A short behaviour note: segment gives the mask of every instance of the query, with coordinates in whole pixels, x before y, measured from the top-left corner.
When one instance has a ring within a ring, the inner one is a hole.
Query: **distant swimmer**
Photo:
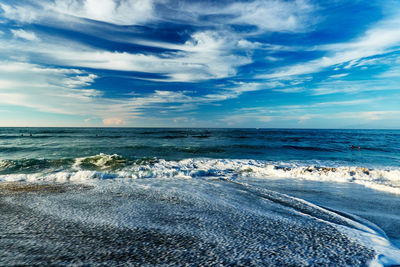
[[[353,145],[350,147],[353,149],[361,149],[361,147],[357,146],[359,147],[357,147]]]
[[[22,138],[24,135],[25,134],[21,134]]]
[[[30,133],[30,136],[32,136],[32,133]]]

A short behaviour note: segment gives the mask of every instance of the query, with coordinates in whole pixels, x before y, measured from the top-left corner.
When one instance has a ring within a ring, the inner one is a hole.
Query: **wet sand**
[[[195,265],[278,266],[363,266],[376,255],[372,250],[354,242],[328,224],[312,219],[295,215],[294,221],[283,220],[254,213],[243,212],[230,208],[223,210],[218,207],[198,205],[180,197],[161,196],[153,191],[134,190],[128,193],[113,189],[107,192],[95,190],[87,186],[58,184],[38,184],[9,183],[0,185],[0,261],[2,265],[90,265],[94,266],[145,265],[168,265],[172,266]],[[118,211],[121,206],[128,207],[132,214],[143,201],[148,204],[141,212],[141,217],[130,217],[126,224],[111,223],[100,221],[86,220],[85,216],[107,217],[111,221],[118,221]],[[262,198],[257,200],[266,204],[263,208],[275,213],[285,213],[285,210],[279,210],[276,203],[270,203]],[[56,210],[46,213],[41,208],[42,204],[52,207],[53,203]],[[70,217],[64,214],[63,209],[78,215]],[[156,203],[157,209],[153,208],[152,203]]]

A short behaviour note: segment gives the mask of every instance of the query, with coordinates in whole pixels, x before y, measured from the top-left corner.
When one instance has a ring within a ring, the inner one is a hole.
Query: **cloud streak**
[[[109,69],[123,71],[132,71],[164,75],[165,79],[159,78],[159,80],[170,81],[195,81],[211,79],[219,79],[229,77],[235,75],[237,67],[251,63],[251,59],[245,55],[236,55],[231,53],[237,40],[233,37],[225,36],[213,31],[195,32],[185,44],[179,46],[180,50],[176,52],[167,52],[159,55],[140,53],[116,52],[112,52],[104,50],[94,49],[88,46],[68,42],[61,46],[56,40],[47,43],[26,45],[16,42],[12,43],[8,42],[3,44],[3,51],[11,50],[29,53],[39,53],[46,58],[47,63],[80,68]],[[19,37],[26,32],[18,31]],[[25,33],[24,39],[30,39]]]
[[[400,46],[400,20],[397,16],[379,23],[364,33],[364,35],[356,40],[345,43],[340,43],[320,46],[315,48],[318,50],[326,51],[327,55],[323,57],[315,59],[305,63],[297,64],[279,69],[269,74],[259,75],[258,78],[266,79],[281,78],[315,73],[331,67],[335,67],[347,69],[357,65],[360,60],[393,52]]]
[[[109,126],[123,125],[134,119],[147,117],[146,110],[156,111],[160,113],[164,111],[184,111],[197,109],[199,105],[203,105],[237,97],[237,93],[226,94],[224,90],[219,94],[206,94],[202,96],[190,96],[191,92],[156,90],[145,95],[141,94],[131,94],[134,96],[118,99],[105,97],[103,92],[90,88],[99,76],[77,69],[52,68],[29,63],[4,61],[0,65],[0,104],[25,107],[48,113],[85,116],[102,119],[104,124]]]
[[[14,36],[14,37],[24,39],[30,41],[38,41],[39,39],[36,35],[36,34],[32,32],[28,32],[22,29],[17,29],[19,30],[11,30],[11,31]]]
[[[44,10],[54,11],[58,13],[94,20],[107,22],[122,25],[129,25],[142,24],[152,19],[154,11],[154,0],[122,0],[118,1],[114,0],[85,0],[81,1],[75,0],[65,1],[57,0],[54,2],[42,2],[41,5]]]

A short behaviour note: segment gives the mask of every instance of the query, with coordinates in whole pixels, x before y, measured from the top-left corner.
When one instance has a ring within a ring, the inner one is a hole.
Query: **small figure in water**
[[[22,138],[24,135],[25,134],[21,134]]]
[[[30,133],[31,138],[32,137],[32,133]]]
[[[353,145],[350,147],[353,149],[361,149],[359,146],[357,147]]]

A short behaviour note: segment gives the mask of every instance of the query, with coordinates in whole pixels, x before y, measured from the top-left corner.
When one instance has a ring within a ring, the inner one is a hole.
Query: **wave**
[[[301,165],[297,163],[270,162],[260,160],[192,158],[176,161],[153,158],[130,159],[117,155],[98,154],[94,156],[71,159],[34,159],[0,160],[0,181],[14,181],[23,180],[32,181],[36,180],[71,181],[82,181],[95,179],[126,178],[140,179],[149,178],[219,178],[233,180],[243,177],[250,177],[264,179],[290,178],[297,179],[360,184],[378,190],[400,194],[400,169],[369,168],[357,166],[327,166]]]
[[[20,151],[29,152],[36,151],[40,150],[40,148],[31,146],[22,147],[20,146],[0,146],[0,153],[5,153],[22,152]]]
[[[325,151],[323,152],[336,151],[331,149],[321,147],[301,146],[285,145],[284,148],[287,148],[297,150],[314,151]]]
[[[17,160],[0,160],[0,177],[2,175],[17,174],[34,173],[51,169],[54,170],[66,169],[74,163],[75,159],[19,159]]]
[[[166,135],[159,138],[166,139],[179,139],[186,138],[189,136],[187,135]]]
[[[47,134],[40,134],[34,133],[31,137],[29,133],[26,133],[22,135],[0,135],[0,140],[9,140],[13,139],[26,140],[34,139],[32,140],[41,139],[53,139],[57,138],[57,139],[61,138],[65,139],[72,138],[70,139],[76,138],[76,136],[70,135],[61,135],[55,134],[51,135]]]

